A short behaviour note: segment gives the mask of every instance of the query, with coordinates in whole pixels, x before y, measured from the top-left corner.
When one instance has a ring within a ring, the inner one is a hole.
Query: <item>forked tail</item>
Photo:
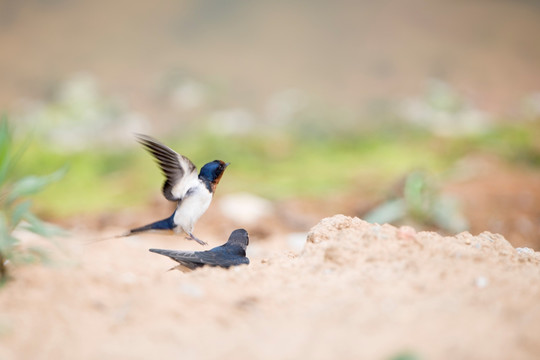
[[[126,235],[127,236],[137,233],[143,232],[151,230],[171,230],[175,228],[176,226],[174,223],[174,212],[170,217],[162,220],[157,221],[147,225],[136,228],[130,230]]]
[[[84,243],[86,245],[90,245],[97,242],[118,238],[126,237],[138,233],[153,230],[173,230],[176,226],[174,223],[174,212],[169,218],[157,221],[153,223],[144,226],[129,230],[129,231],[123,234],[89,240]]]

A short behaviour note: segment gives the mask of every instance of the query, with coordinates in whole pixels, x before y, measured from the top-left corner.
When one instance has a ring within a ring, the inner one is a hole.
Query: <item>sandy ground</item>
[[[198,248],[187,241],[153,234],[84,244],[82,238],[63,238],[64,256],[53,266],[29,266],[16,268],[11,282],[0,291],[0,359],[146,359],[150,358],[213,359],[297,359],[362,358],[387,359],[401,355],[427,359],[537,359],[540,354],[540,253],[527,249],[516,249],[500,235],[484,232],[474,237],[466,232],[453,237],[444,237],[432,232],[416,232],[413,228],[371,224],[356,218],[338,215],[321,220],[309,233],[304,248],[295,252],[279,246],[280,239],[263,242],[252,236],[248,254],[252,264],[231,269],[207,268],[188,273],[166,270],[175,264],[172,260],[147,252],[150,247],[175,248]],[[225,240],[209,239],[212,247]]]

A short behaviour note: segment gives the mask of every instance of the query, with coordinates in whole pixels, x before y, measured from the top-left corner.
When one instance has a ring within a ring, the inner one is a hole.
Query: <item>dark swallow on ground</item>
[[[207,244],[193,235],[194,225],[209,207],[217,186],[228,164],[220,160],[215,160],[204,165],[198,175],[196,166],[186,157],[177,153],[149,136],[143,135],[137,135],[138,141],[153,155],[166,178],[162,188],[162,192],[166,199],[177,203],[177,208],[170,217],[130,230],[126,236],[141,232],[152,230],[172,230],[178,233],[184,232],[188,237],[202,245]]]
[[[232,232],[227,242],[224,244],[207,251],[181,251],[157,249],[149,249],[149,251],[167,256],[181,264],[175,268],[182,270],[187,269],[192,270],[204,266],[217,266],[225,268],[238,265],[249,264],[249,260],[246,256],[246,250],[249,240],[247,231],[243,229],[237,229]]]

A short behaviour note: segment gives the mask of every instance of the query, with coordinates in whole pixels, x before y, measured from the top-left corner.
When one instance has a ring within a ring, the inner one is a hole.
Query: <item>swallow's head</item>
[[[208,181],[212,184],[214,188],[219,182],[226,168],[230,164],[224,162],[220,160],[215,160],[208,163],[203,166],[200,171],[199,177]]]
[[[241,247],[242,247],[244,251],[247,247],[249,243],[249,237],[247,231],[244,229],[235,229],[231,234],[228,240],[227,245],[237,245]]]

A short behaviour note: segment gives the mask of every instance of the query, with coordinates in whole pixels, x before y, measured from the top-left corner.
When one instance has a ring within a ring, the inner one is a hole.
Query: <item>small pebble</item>
[[[301,232],[297,232],[299,233],[289,233],[287,236],[287,242],[289,249],[295,252],[301,252],[303,249],[305,245],[307,237],[307,233]]]
[[[124,272],[126,273],[122,273],[119,278],[120,282],[126,284],[133,284],[137,282],[137,276],[131,272]]]
[[[485,288],[489,283],[488,279],[486,277],[482,276],[478,276],[475,280],[475,285],[479,288]]]
[[[409,240],[415,239],[416,235],[416,230],[413,228],[409,226],[401,226],[398,230],[398,236],[400,239]]]
[[[535,251],[533,249],[526,247],[518,247],[520,248],[516,248],[517,253],[521,255],[533,255]]]
[[[194,284],[188,283],[182,283],[180,286],[179,291],[183,294],[189,296],[193,298],[200,298],[204,296],[204,290],[199,286]]]

